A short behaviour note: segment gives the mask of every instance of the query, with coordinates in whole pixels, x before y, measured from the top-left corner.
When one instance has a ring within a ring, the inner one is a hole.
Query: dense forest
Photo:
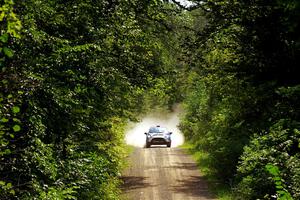
[[[155,106],[172,108],[173,103],[182,103],[185,111],[180,126],[188,143],[192,144],[193,150],[202,154],[202,161],[207,163],[218,184],[227,185],[234,199],[300,199],[300,80],[298,71],[300,56],[300,2],[296,0],[195,0],[187,7],[174,0],[78,0],[72,1],[50,0],[35,0],[23,1],[3,0],[0,4],[0,199],[119,199],[120,173],[124,165],[126,150],[124,142],[124,130],[128,121],[137,121],[140,115]]]
[[[189,41],[183,43],[186,54],[187,69],[188,73],[185,86],[186,91],[184,99],[186,107],[186,114],[181,127],[187,138],[195,144],[195,149],[202,152],[213,174],[225,183],[230,186],[236,199],[293,199],[300,199],[300,120],[300,106],[299,102],[300,92],[299,64],[300,52],[300,2],[296,0],[285,1],[263,0],[241,0],[223,1],[201,1],[199,11],[192,11],[195,21],[191,29],[195,29],[195,34],[185,38]],[[198,16],[205,17],[202,21]]]

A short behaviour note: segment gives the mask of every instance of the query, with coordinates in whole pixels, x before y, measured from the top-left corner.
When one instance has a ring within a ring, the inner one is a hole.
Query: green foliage
[[[0,181],[0,185],[1,187],[0,189],[1,193],[5,193],[10,195],[14,195],[15,193],[15,191],[14,191],[11,183],[3,182],[5,181]]]
[[[18,38],[20,38],[20,36],[19,32],[22,26],[20,21],[13,10],[14,2],[13,0],[4,0],[0,5],[0,25],[1,29],[0,34],[0,38],[1,42],[6,43],[7,43],[9,36],[9,35]],[[10,51],[8,48],[7,51]]]
[[[2,163],[0,168],[1,172],[4,167],[2,166],[6,164],[4,158],[12,155],[13,148],[10,147],[10,140],[15,139],[15,134],[21,130],[20,121],[19,116],[20,109],[18,106],[19,101],[18,100],[19,94],[11,88],[11,92],[6,90],[12,85],[9,82],[9,78],[5,74],[6,70],[6,66],[8,59],[12,58],[13,54],[12,50],[9,46],[10,39],[14,37],[19,39],[20,35],[19,33],[21,26],[21,24],[15,13],[13,9],[14,2],[11,0],[6,0],[0,4],[0,80],[1,78],[0,87],[0,153],[0,162]],[[1,175],[0,180],[0,198],[6,196],[8,197],[16,195],[15,189],[13,183],[9,180],[4,179]]]
[[[42,0],[19,1],[17,5],[11,0],[3,0],[0,5],[0,160],[0,198],[13,199],[118,199],[118,178],[124,157],[123,132],[127,120],[135,120],[139,114],[155,107],[170,106],[183,99],[186,113],[180,127],[188,140],[193,143],[194,149],[204,155],[207,165],[218,179],[232,188],[245,199],[266,198],[272,199],[274,195],[290,195],[295,199],[299,198],[299,106],[300,86],[298,73],[300,45],[299,36],[299,13],[300,5],[297,0],[281,1],[211,0],[195,1],[197,8],[190,13],[184,12],[168,1],[106,1],[80,0],[76,1]],[[269,173],[264,166],[270,163],[275,167],[268,167]],[[275,175],[277,166],[280,172]]]
[[[213,160],[211,160],[211,156],[206,152],[201,149],[197,148],[194,144],[191,144],[187,142],[185,142],[185,144],[179,147],[181,147],[182,148],[192,155],[194,159],[197,163],[198,167],[201,172],[201,174],[205,177],[209,184],[209,188],[211,192],[215,194],[216,198],[220,200],[232,200],[234,195],[233,194],[230,187],[227,185],[220,184],[217,177],[215,176],[215,172],[213,168],[211,167]]]
[[[39,191],[39,195],[37,198],[37,199],[46,200],[51,200],[55,199],[60,200],[70,199],[74,200],[77,199],[75,195],[76,194],[75,189],[77,189],[78,188],[74,186],[70,186],[66,188],[52,187],[51,187],[44,189],[38,189]],[[32,185],[36,188],[39,188],[39,185],[37,184]],[[24,199],[30,199],[30,197],[24,197]]]
[[[283,200],[292,200],[290,193],[288,193],[284,187],[282,182],[284,181],[284,180],[280,178],[280,173],[279,168],[271,164],[267,164],[266,166],[266,170],[273,176],[273,180],[275,181],[276,188],[276,192],[278,196],[278,199]]]
[[[194,149],[207,155],[207,160],[212,173],[222,182],[237,191],[237,199],[276,199],[276,188],[270,174],[264,169],[268,162],[280,168],[280,175],[285,182],[281,184],[294,199],[299,199],[299,168],[298,125],[300,117],[299,112],[299,79],[296,74],[299,65],[300,41],[297,35],[299,31],[299,14],[300,6],[299,1],[246,1],[242,0],[226,1],[207,1],[196,1],[198,9],[192,11],[189,20],[193,20],[188,27],[190,35],[181,40],[184,49],[182,58],[185,65],[185,97],[184,101],[186,113],[180,127],[187,139],[194,144]]]
[[[241,158],[240,164],[238,168],[239,176],[241,180],[237,188],[237,191],[242,199],[252,199],[276,196],[276,191],[279,196],[291,194],[293,198],[298,199],[299,197],[299,182],[300,178],[299,163],[299,158],[298,143],[300,138],[299,131],[299,123],[291,122],[284,120],[280,120],[270,128],[269,134],[255,135],[248,146],[245,147],[244,152]],[[270,163],[277,166],[268,168],[266,172],[266,166],[270,166]],[[279,167],[282,171],[275,170]],[[270,173],[274,178],[270,178]],[[273,186],[275,183],[276,187]]]
[[[174,8],[165,2],[157,1],[95,1],[87,0],[71,1],[47,0],[38,1],[34,0],[19,2],[14,5],[12,0],[6,0],[1,4],[0,25],[0,65],[1,69],[0,118],[0,161],[5,164],[0,166],[0,199],[115,199],[119,199],[118,179],[125,155],[123,140],[124,128],[128,119],[135,119],[140,113],[144,103],[149,100],[148,91],[155,96],[157,102],[159,97],[166,103],[173,101],[168,93],[175,87],[167,86],[176,75],[171,75],[173,60],[170,55],[171,50],[165,48],[169,44],[166,40],[171,34],[165,25],[168,17],[172,17],[168,11],[173,12]]]

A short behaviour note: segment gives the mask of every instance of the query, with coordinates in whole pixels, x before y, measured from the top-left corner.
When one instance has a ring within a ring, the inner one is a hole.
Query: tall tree
[[[0,169],[1,199],[117,199],[119,193],[117,176],[120,172],[124,152],[123,139],[124,126],[126,121],[137,116],[140,102],[139,98],[146,88],[154,87],[152,83],[170,71],[170,66],[167,66],[165,57],[168,52],[163,49],[163,37],[170,32],[165,24],[167,15],[173,10],[162,1],[101,1],[81,0],[75,1],[45,0],[39,1],[31,0],[19,2],[13,6],[23,26],[20,39],[12,37],[8,42],[5,33],[1,32],[1,44],[7,42],[8,48],[1,49],[7,57],[14,57],[5,61],[5,71],[1,74],[8,81],[2,81],[5,85],[1,89],[1,125],[1,165]],[[3,9],[10,8],[5,16],[15,16],[11,11],[13,4],[6,0]]]
[[[193,12],[205,18],[205,27],[199,30],[195,28],[199,24],[196,20],[193,28],[197,32],[190,32],[195,35],[185,46],[189,57],[186,62],[192,72],[187,73],[188,80],[186,104],[187,112],[181,127],[187,138],[196,143],[196,149],[209,153],[211,166],[215,171],[218,177],[229,184],[236,182],[238,195],[242,199],[254,199],[279,195],[281,190],[277,191],[271,176],[265,167],[270,162],[281,170],[283,180],[288,180],[285,188],[295,199],[299,198],[298,185],[299,179],[299,168],[297,164],[299,157],[298,139],[299,125],[299,82],[297,75],[297,66],[299,66],[299,12],[300,6],[298,1],[245,1],[241,0],[219,1],[208,1],[196,1]]]

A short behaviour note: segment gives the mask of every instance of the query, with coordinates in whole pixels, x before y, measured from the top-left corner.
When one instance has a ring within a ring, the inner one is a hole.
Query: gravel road
[[[136,148],[129,158],[131,165],[123,174],[122,178],[124,182],[122,187],[123,193],[123,199],[128,200],[203,200],[210,200],[215,199],[209,194],[207,185],[204,179],[201,175],[195,163],[190,156],[186,154],[179,148],[154,147],[148,148]]]

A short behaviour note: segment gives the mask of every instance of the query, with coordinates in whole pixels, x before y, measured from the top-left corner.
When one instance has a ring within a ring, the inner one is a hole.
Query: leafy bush
[[[203,1],[192,8],[198,8],[191,12],[190,36],[186,36],[182,41],[184,49],[185,73],[185,86],[186,92],[184,101],[186,112],[180,126],[185,136],[199,152],[207,154],[211,170],[220,182],[233,188],[237,187],[241,199],[272,198],[276,193],[276,187],[270,174],[265,170],[265,166],[269,163],[279,168],[282,179],[286,189],[294,198],[299,199],[298,173],[299,169],[298,124],[300,119],[299,110],[299,88],[300,84],[298,74],[300,43],[297,33],[299,32],[299,14],[300,6],[299,1],[265,1],[261,0],[251,1],[242,0],[230,1]]]
[[[237,188],[239,199],[253,199],[270,198],[276,199],[276,189],[274,181],[270,173],[264,169],[270,163],[280,169],[280,176],[284,185],[286,190],[291,194],[294,199],[299,199],[300,195],[300,159],[299,143],[300,135],[300,123],[287,120],[280,120],[271,127],[269,131],[264,133],[255,135],[248,146],[245,147],[238,169],[238,175],[240,179]]]
[[[123,134],[126,122],[138,116],[144,101],[138,98],[145,95],[148,89],[153,93],[166,97],[166,102],[171,101],[163,92],[170,90],[162,76],[170,73],[169,59],[169,51],[164,48],[165,42],[162,38],[170,35],[163,23],[166,17],[165,3],[160,1],[102,1],[82,0],[76,1],[44,0],[38,1],[34,0],[19,2],[14,5],[12,0],[5,0],[0,6],[0,71],[1,84],[0,97],[0,162],[0,199],[119,199],[118,179],[124,158]]]

